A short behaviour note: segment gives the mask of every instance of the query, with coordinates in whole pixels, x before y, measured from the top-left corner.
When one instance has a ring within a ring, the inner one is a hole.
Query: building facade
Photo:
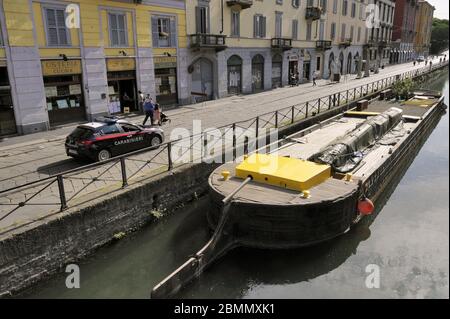
[[[326,40],[330,41],[331,46],[326,55],[324,73],[325,78],[338,74],[342,75],[356,73],[358,69],[358,64],[363,55],[363,47],[367,40],[366,23],[366,14],[367,0],[329,0],[326,10]]]
[[[413,60],[416,57],[414,41],[416,37],[416,18],[418,14],[419,8],[418,0],[396,0],[394,19],[394,27],[392,35],[393,47],[397,53],[392,59],[392,63],[402,63]]]
[[[430,48],[433,17],[435,8],[431,4],[426,1],[419,0],[419,9],[417,12],[415,28],[416,32],[416,35],[414,43],[415,47],[415,52],[421,56],[428,57]]]
[[[178,105],[186,94],[180,75],[180,66],[183,62],[182,52],[187,48],[185,9],[184,0],[123,0],[119,1],[93,0],[80,0],[76,2],[57,0],[1,0],[0,20],[3,34],[0,50],[1,84],[0,83],[1,109],[0,134],[24,134],[44,130],[70,122],[90,120],[100,115],[140,111],[140,91],[151,96],[163,105]]]
[[[395,0],[369,0],[369,5],[376,10],[370,14],[370,23],[367,29],[368,37],[366,45],[365,58],[369,60],[371,70],[372,69],[377,69],[385,66],[391,63],[391,56],[393,51],[395,50],[392,46],[391,42],[394,26],[393,28],[395,7]]]

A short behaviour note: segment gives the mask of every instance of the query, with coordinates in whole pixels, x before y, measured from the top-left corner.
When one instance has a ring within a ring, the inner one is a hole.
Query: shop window
[[[47,40],[48,46],[70,46],[70,38],[68,30],[66,27],[65,22],[66,18],[64,9],[52,8],[44,8]]]
[[[114,47],[128,47],[127,35],[126,18],[125,14],[119,13],[109,13],[109,23],[110,41],[110,45]]]

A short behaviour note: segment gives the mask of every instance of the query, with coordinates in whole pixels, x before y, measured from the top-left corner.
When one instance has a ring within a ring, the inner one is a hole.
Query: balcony
[[[306,10],[305,15],[305,19],[310,20],[316,20],[320,19],[321,15],[321,8],[317,7],[307,7]]]
[[[323,40],[319,40],[317,41],[316,42],[316,49],[321,51],[325,51],[331,49],[332,47],[332,41]]]
[[[227,48],[226,43],[226,35],[201,34],[193,34],[189,36],[190,38],[190,47],[194,49],[215,49],[217,52],[225,50]]]
[[[281,49],[284,51],[292,49],[292,39],[280,38],[273,38],[271,41],[271,47],[274,49]]]
[[[250,8],[253,4],[253,0],[227,0],[227,2],[226,2],[228,6],[234,6],[236,5],[241,7],[241,9],[246,9]]]
[[[347,38],[345,39],[341,39],[341,41],[339,43],[339,47],[347,48],[347,47],[351,46],[352,43],[352,39],[351,38]]]

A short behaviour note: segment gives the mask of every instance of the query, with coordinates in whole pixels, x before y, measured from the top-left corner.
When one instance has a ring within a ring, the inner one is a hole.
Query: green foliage
[[[432,26],[431,43],[430,53],[436,55],[449,48],[449,20],[444,19],[444,20],[439,19],[434,17]]]
[[[395,82],[392,88],[395,95],[399,98],[404,99],[408,99],[414,87],[414,82],[410,79],[404,79],[406,80]]]

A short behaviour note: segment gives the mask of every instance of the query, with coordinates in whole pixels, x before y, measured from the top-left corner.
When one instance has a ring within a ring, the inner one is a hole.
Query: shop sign
[[[131,58],[110,58],[112,59],[107,59],[107,69],[109,72],[120,71],[124,71],[135,70],[136,66],[135,61],[135,59]]]
[[[82,74],[81,65],[81,60],[70,60],[66,61],[60,60],[46,60],[41,62],[43,75],[44,76],[66,75],[73,74]]]
[[[155,57],[154,60],[154,64],[156,69],[171,68],[176,68],[177,66],[177,58],[175,57]]]

